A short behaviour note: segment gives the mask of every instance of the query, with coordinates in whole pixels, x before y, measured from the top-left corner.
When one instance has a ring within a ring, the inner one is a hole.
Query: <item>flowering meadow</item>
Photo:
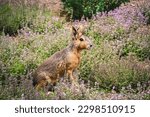
[[[35,3],[29,4],[25,2],[23,3],[12,3],[6,4],[1,0],[0,15],[0,99],[30,100],[45,99],[49,100],[53,99],[70,100],[70,99],[77,100],[77,99],[82,100],[88,99],[89,100],[96,99],[106,100],[130,99],[137,100],[150,100],[150,4],[149,0],[131,0],[128,2],[122,4],[113,10],[106,12],[98,12],[93,15],[91,19],[85,18],[83,17],[81,20],[67,21],[65,17],[60,17],[57,13],[53,13],[53,10],[45,9],[40,5],[41,8],[35,5],[35,7],[30,7]],[[38,92],[32,85],[32,72],[47,58],[56,52],[66,47],[69,43],[71,39],[71,25],[83,25],[85,28],[85,34],[92,40],[94,47],[90,50],[86,50],[82,52],[82,59],[79,67],[77,76],[78,78],[79,86],[74,86],[66,81],[60,80],[55,87],[55,91],[47,95],[46,92],[47,92],[46,88]]]

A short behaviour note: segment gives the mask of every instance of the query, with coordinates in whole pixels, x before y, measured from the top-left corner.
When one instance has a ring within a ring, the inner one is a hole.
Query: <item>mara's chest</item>
[[[73,69],[77,68],[80,62],[80,55],[73,54],[69,54],[67,57],[67,67]]]

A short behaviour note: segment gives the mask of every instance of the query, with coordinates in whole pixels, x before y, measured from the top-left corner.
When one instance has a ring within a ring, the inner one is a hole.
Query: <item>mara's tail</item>
[[[37,79],[33,77],[32,81],[32,85],[35,86],[38,84]]]
[[[37,76],[34,71],[32,74],[32,85],[35,86],[38,84],[37,77]]]

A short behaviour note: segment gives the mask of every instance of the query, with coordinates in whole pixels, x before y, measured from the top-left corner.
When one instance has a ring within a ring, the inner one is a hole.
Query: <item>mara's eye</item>
[[[82,38],[80,38],[80,41],[84,41],[84,39]]]

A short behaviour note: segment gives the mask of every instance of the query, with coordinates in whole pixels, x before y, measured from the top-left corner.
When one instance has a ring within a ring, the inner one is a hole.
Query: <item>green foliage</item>
[[[47,36],[39,34],[40,35],[35,37],[31,37],[28,40],[21,36],[19,41],[18,39],[18,43],[14,42],[14,40],[10,40],[8,41],[4,39],[0,40],[3,41],[0,43],[1,47],[0,61],[4,67],[5,65],[6,67],[6,69],[1,71],[2,72],[1,75],[3,77],[8,77],[4,74],[8,74],[11,76],[15,77],[19,77],[27,74],[37,67],[40,64],[46,59],[53,54],[58,51],[65,47],[66,43],[65,39],[61,39],[64,37],[62,37],[58,39],[54,38],[56,39],[51,40],[52,36],[50,39],[47,39]],[[61,44],[57,44],[60,43],[61,41]]]
[[[70,14],[73,19],[81,19],[82,16],[88,17],[89,18],[93,16],[91,15],[98,13],[96,12],[108,11],[112,10],[119,6],[121,4],[130,1],[128,0],[62,0],[64,4],[66,11]]]
[[[10,65],[9,73],[13,76],[18,76],[26,74],[25,73],[25,65],[20,61],[19,60],[15,60],[14,63],[12,63],[11,67]]]
[[[126,44],[123,49],[123,54],[126,55],[131,52],[135,53],[139,53],[141,50],[138,45],[134,42],[131,41],[131,42],[126,43]]]
[[[149,4],[148,0],[144,0],[143,4],[142,5],[141,10],[143,14],[146,18],[147,20],[147,24],[150,24],[150,9],[149,11],[150,7],[150,2]]]
[[[139,43],[135,43],[134,41],[130,41],[126,43],[122,50],[122,55],[125,56],[126,56],[130,53],[132,53],[136,55],[140,60],[149,59],[150,59],[150,47],[141,47]]]
[[[54,18],[52,15],[50,11],[48,10],[42,10],[44,11],[39,11],[38,16],[35,18],[34,18],[32,22],[29,26],[34,32],[40,33],[55,32],[58,30],[63,28],[63,26],[64,20],[60,20],[59,18],[54,16]]]
[[[34,7],[31,11],[31,9],[24,6],[15,6],[8,4],[3,4],[5,5],[0,5],[0,30],[1,34],[3,31],[5,34],[9,34],[11,35],[17,33],[17,30],[25,26],[25,25],[30,23],[31,21],[31,20],[29,21],[28,19],[29,15],[31,19],[33,19],[35,14],[36,13],[32,11],[34,11]]]
[[[83,60],[83,64],[85,65],[81,65],[80,69],[81,75],[80,73],[80,78],[84,79],[86,81],[90,80],[93,87],[95,82],[99,83],[100,89],[105,89],[105,91],[109,91],[115,87],[116,92],[120,92],[122,88],[122,87],[126,87],[130,84],[133,90],[136,90],[137,86],[136,86],[138,82],[143,83],[145,83],[149,81],[150,79],[149,80],[150,75],[147,70],[146,71],[143,64],[143,66],[139,65],[136,62],[136,60],[132,60],[131,59],[132,63],[130,63],[130,60],[124,61],[126,60],[120,61],[117,59],[110,59],[112,60],[106,63],[104,63],[103,64],[101,59],[101,62],[96,61],[96,60],[98,56],[93,57],[95,58],[90,58],[87,63],[87,59]],[[113,61],[114,63],[111,62]],[[104,62],[104,59],[103,61]]]
[[[29,71],[30,70],[34,68],[30,63],[30,67],[29,68],[28,64],[29,60],[26,64],[21,58],[20,60],[22,52],[25,47],[26,49],[27,44],[26,46],[24,42],[24,44],[22,43],[21,43],[18,45],[10,45],[10,43],[6,43],[8,44],[8,47],[4,48],[2,48],[1,53],[1,57],[0,55],[1,61],[5,67],[6,65],[7,67],[7,69],[3,70],[4,73],[14,77],[19,77],[26,74],[28,69]],[[13,47],[13,48],[10,47],[14,46]],[[28,68],[27,67],[28,65]],[[5,75],[4,76],[5,78]]]
[[[62,25],[64,21],[62,20],[58,20],[58,18],[56,17],[52,17],[51,12],[45,8],[43,9],[41,9],[34,5],[31,7],[32,6],[27,6],[23,4],[18,6],[16,6],[9,4],[3,4],[5,5],[0,5],[0,34],[4,33],[7,34],[12,35],[16,34],[18,30],[24,27],[28,27],[34,31],[34,32],[39,33],[53,32],[57,30],[57,29],[61,29],[63,27]]]
[[[145,11],[144,15],[147,17],[147,24],[150,24],[150,10],[148,9],[149,10]]]
[[[13,11],[15,9],[13,8],[9,5],[1,5],[0,8],[0,32],[2,32],[4,30],[5,33],[9,33],[12,34],[17,32],[17,31],[21,26],[22,22],[24,19],[24,17],[21,9]]]
[[[91,29],[89,31],[88,29],[87,35],[94,39],[93,42],[94,40],[94,44],[98,45],[102,42],[104,38],[98,33],[94,31]]]
[[[124,31],[122,28],[118,28],[113,32],[115,33],[110,33],[107,37],[102,34],[101,35],[98,33],[92,30],[91,29],[87,31],[87,34],[93,39],[94,47],[89,53],[84,52],[82,59],[80,69],[80,78],[85,80],[86,81],[91,81],[92,86],[96,81],[102,89],[106,89],[104,90],[109,91],[115,86],[115,90],[119,92],[121,91],[122,87],[126,87],[130,84],[133,90],[136,90],[136,86],[138,82],[142,83],[147,82],[149,81],[149,77],[150,75],[145,69],[144,62],[140,64],[139,59],[144,60],[143,61],[148,58],[149,60],[149,46],[142,47],[140,42],[137,42],[137,34],[135,40],[129,41],[123,46],[123,55],[127,57],[129,53],[133,53],[137,56],[133,59],[129,58],[126,60],[119,60],[117,56],[113,53],[113,51],[108,43],[110,43],[110,41],[114,43],[117,39],[121,39],[118,37],[125,35],[126,37],[128,33],[124,33]],[[147,37],[142,36],[143,38],[142,43],[149,40]],[[139,37],[139,41],[141,41],[141,37]],[[136,61],[136,57],[138,58]]]

